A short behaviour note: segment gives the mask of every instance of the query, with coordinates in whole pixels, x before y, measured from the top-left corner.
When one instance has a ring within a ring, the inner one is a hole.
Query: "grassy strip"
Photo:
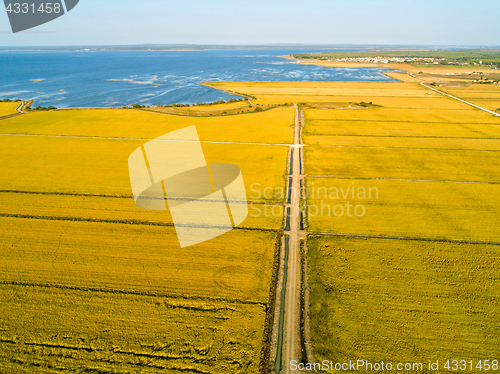
[[[283,278],[281,296],[280,316],[279,325],[279,330],[277,346],[277,354],[275,362],[275,373],[279,374],[282,368],[283,337],[284,335],[284,325],[285,303],[285,298],[286,292],[288,264],[289,248],[289,235],[284,235],[285,243],[284,268],[284,273]]]
[[[81,286],[73,286],[57,284],[47,284],[12,281],[0,281],[0,285],[4,285],[26,287],[48,289],[68,290],[75,291],[92,292],[108,294],[158,297],[171,299],[209,301],[248,305],[258,305],[267,308],[268,303],[249,300],[244,300],[233,298],[227,298],[191,295],[187,296],[148,291],[130,290],[124,290],[108,288],[87,287]],[[208,311],[208,309],[189,307],[188,310]]]
[[[266,318],[263,337],[263,345],[261,355],[261,365],[260,374],[268,374],[268,369],[267,364],[271,359],[271,354],[272,332],[275,321],[275,310],[277,294],[277,290],[281,258],[281,251],[282,233],[275,242],[275,255],[273,261],[271,283],[268,302],[266,306]]]
[[[307,363],[308,361],[306,346],[305,319],[307,318],[306,313],[306,302],[305,298],[306,286],[305,282],[306,272],[306,266],[305,251],[304,247],[305,245],[305,241],[301,239],[300,244],[300,253],[301,275],[301,279],[300,302],[300,320],[299,324],[300,332],[301,354],[301,363]]]
[[[174,225],[173,223],[161,222],[155,222],[132,220],[116,220],[96,219],[90,218],[68,217],[42,216],[0,213],[0,217],[7,218],[16,218],[29,219],[61,221],[87,222],[98,223],[122,224],[131,225],[159,226],[161,227],[173,227],[177,226],[182,227],[213,228],[218,226],[198,225]],[[236,230],[252,231],[271,232],[279,232],[280,230],[276,229],[254,228],[249,228],[237,226],[237,227],[232,228]]]

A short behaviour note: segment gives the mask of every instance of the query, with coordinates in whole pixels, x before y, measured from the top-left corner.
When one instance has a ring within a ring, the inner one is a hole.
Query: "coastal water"
[[[35,99],[34,106],[55,106],[59,108],[118,107],[137,103],[143,105],[165,105],[175,103],[189,104],[229,99],[236,96],[197,84],[201,82],[225,81],[393,81],[382,73],[383,69],[373,68],[330,68],[311,65],[299,65],[293,60],[284,59],[278,56],[303,52],[302,50],[233,50],[177,51],[41,51],[34,52],[12,51],[0,51],[0,99]]]

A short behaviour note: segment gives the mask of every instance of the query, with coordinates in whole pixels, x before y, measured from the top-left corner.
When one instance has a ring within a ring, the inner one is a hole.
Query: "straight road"
[[[293,151],[293,167],[290,212],[290,240],[288,266],[288,277],[286,286],[285,309],[284,346],[283,369],[283,373],[292,373],[290,366],[290,361],[295,360],[300,361],[300,353],[301,349],[300,340],[300,299],[301,285],[300,238],[300,178],[302,168],[300,164],[302,159],[299,155],[300,150],[302,146],[300,136],[300,116],[297,104],[295,104],[295,122],[294,143],[291,147]]]

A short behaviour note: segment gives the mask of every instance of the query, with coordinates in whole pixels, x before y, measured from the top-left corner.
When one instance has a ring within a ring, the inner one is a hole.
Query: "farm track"
[[[64,196],[87,197],[110,198],[123,199],[133,199],[133,196],[114,195],[94,194],[80,194],[76,193],[54,192],[31,191],[13,190],[0,190],[0,193],[26,194],[31,195],[37,195],[60,196]]]
[[[91,218],[69,217],[46,216],[15,214],[0,213],[0,218],[9,218],[28,219],[52,221],[67,221],[78,222],[101,223],[131,225],[153,226],[168,227],[175,227],[173,223],[144,221],[128,220],[118,220],[96,219]],[[235,230],[269,232],[278,232],[281,230],[275,229],[254,228],[238,227],[234,227]],[[190,226],[176,225],[182,227],[216,228],[218,226]]]
[[[421,136],[370,135],[353,134],[347,135],[311,134],[317,136],[348,137],[390,138],[407,138],[430,139],[441,139],[474,140],[500,140],[500,138],[482,137],[465,137]],[[88,139],[117,140],[144,141],[155,140],[151,138],[138,138],[116,137],[102,137],[94,136],[72,135],[39,134],[6,133],[0,133],[0,136],[40,137],[63,138]],[[228,144],[251,145],[278,146],[289,147],[293,144],[277,143],[238,142],[212,141],[200,140],[201,143],[216,144]],[[345,146],[323,145],[305,145],[304,143],[303,147],[346,147],[365,148],[361,146]],[[427,149],[425,148],[415,148],[393,147],[397,149]],[[368,148],[392,148],[390,147],[365,147]],[[175,142],[180,140],[175,140],[162,140],[167,141]],[[188,140],[182,140],[182,142],[191,142]],[[493,126],[498,126],[494,124],[487,124]]]
[[[338,237],[358,238],[379,239],[410,241],[436,242],[441,243],[469,244],[480,245],[492,245],[499,246],[500,244],[499,242],[487,242],[475,241],[459,240],[443,239],[421,238],[390,236],[372,235],[352,234],[330,233],[317,233],[311,232],[307,235],[331,236]]]
[[[500,150],[484,149],[478,149],[456,148],[438,148],[416,147],[394,147],[372,146],[361,146],[339,145],[307,145],[306,147],[315,147],[338,148],[345,148],[368,149],[391,149],[398,150],[402,149],[413,150],[427,150],[450,151],[466,151],[487,152],[500,152]],[[499,140],[497,139],[484,139],[487,140]]]
[[[344,135],[342,134],[337,134],[333,135],[329,134],[316,133],[314,134],[306,134],[313,136],[320,136],[343,137],[349,137],[382,138],[397,138],[432,139],[441,139],[474,140],[500,140],[500,138],[484,137],[464,137],[442,136],[432,136],[410,135],[391,135],[355,134]],[[309,147],[328,147],[331,145],[303,145]],[[494,124],[488,124],[486,125],[498,126]],[[386,120],[382,122],[387,122]]]
[[[466,181],[459,181],[437,180],[430,180],[408,179],[391,178],[359,177],[353,177],[333,176],[311,175],[306,175],[307,178],[320,178],[341,179],[364,180],[378,180],[399,181],[418,182],[441,183],[448,183],[467,184],[490,185],[496,185],[500,184],[499,182],[488,182]]]
[[[40,134],[4,133],[0,133],[0,136],[9,136],[32,137],[38,137],[61,138],[88,139],[116,140],[143,141],[155,140],[151,138],[137,138],[115,137],[84,136],[82,135],[62,135],[44,134]],[[289,147],[291,144],[271,143],[243,142],[233,142],[225,141],[189,140],[162,139],[161,141],[170,142],[184,142],[182,143],[191,142],[198,143],[198,142],[210,144],[225,144],[248,145],[280,146]]]
[[[324,119],[321,118],[312,120],[318,122],[322,121],[333,122],[360,122],[365,123],[374,122],[376,123],[381,122],[394,123],[423,124],[427,125],[450,124],[458,124],[456,125],[466,124],[466,122],[451,122],[453,121],[445,122],[431,122],[413,121],[397,120],[377,119],[373,120],[359,119],[348,119],[344,118],[340,119]],[[474,122],[475,125],[484,125],[499,126],[495,123],[481,122]],[[490,112],[486,109],[483,108],[483,110]],[[469,103],[469,104],[474,106],[474,104]],[[321,133],[316,135],[322,135]]]
[[[133,196],[114,195],[94,194],[80,194],[76,193],[54,192],[31,191],[13,190],[0,190],[0,193],[8,193],[19,194],[36,195],[59,196],[89,197],[105,198],[126,199],[133,199]],[[251,204],[270,205],[283,205],[277,202],[259,201],[250,201]],[[231,200],[227,200],[228,202],[235,203],[244,203],[241,201]],[[208,202],[217,202],[219,201],[213,200],[202,200]],[[171,199],[174,200],[181,201],[184,199]],[[189,201],[188,199],[184,201]]]
[[[1,117],[0,116],[0,120],[4,120],[15,117],[19,116],[25,113],[17,113],[15,114],[9,115]]]

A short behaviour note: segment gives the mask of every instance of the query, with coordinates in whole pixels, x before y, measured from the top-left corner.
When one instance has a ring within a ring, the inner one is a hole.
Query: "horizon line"
[[[293,43],[267,43],[261,44],[257,43],[247,44],[222,44],[171,43],[167,44],[153,43],[145,43],[141,44],[101,44],[57,45],[42,45],[38,46],[34,45],[0,46],[0,50],[13,50],[23,49],[46,50],[69,49],[147,49],[171,49],[180,48],[187,49],[191,48],[200,49],[257,49],[261,48],[268,49],[276,49],[299,48],[309,49],[316,48],[323,49],[368,48],[368,49],[387,48],[403,49],[412,48],[435,50],[446,49],[500,49],[500,45],[483,45],[479,44],[475,45],[467,44],[382,44],[335,44]]]

